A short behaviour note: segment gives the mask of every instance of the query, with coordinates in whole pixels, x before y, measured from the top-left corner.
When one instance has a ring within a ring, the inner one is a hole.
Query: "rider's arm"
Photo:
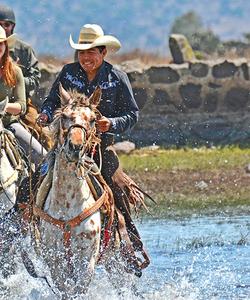
[[[10,103],[6,105],[6,111],[11,114],[16,115],[20,114],[24,114],[26,110],[26,103],[25,90],[24,77],[23,77],[21,69],[19,67],[15,66],[16,78],[16,84],[13,90],[13,95],[10,99]],[[13,99],[13,100],[11,99],[12,97]]]
[[[25,42],[18,40],[15,45],[16,45],[15,48],[10,50],[10,53],[14,61],[19,65],[22,70],[24,78],[25,84],[26,93],[26,97],[31,97],[35,90],[39,85],[39,81],[41,77],[41,73],[38,67],[38,61],[35,54],[34,50],[27,44]]]
[[[40,71],[38,67],[38,61],[33,51],[32,48],[28,54],[28,63],[23,73],[24,75],[24,77],[26,92],[27,95],[30,96],[34,93],[35,89],[38,88],[39,84],[39,81],[41,77],[41,75]]]
[[[117,117],[108,118],[112,122],[110,127],[109,132],[117,134],[122,133],[133,127],[136,123],[138,121],[139,111],[138,107],[134,98],[132,88],[126,73],[121,73],[120,83],[119,88],[116,99],[116,111]]]

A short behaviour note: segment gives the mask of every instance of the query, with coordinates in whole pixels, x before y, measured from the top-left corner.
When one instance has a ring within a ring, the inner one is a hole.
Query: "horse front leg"
[[[93,277],[95,265],[99,251],[100,230],[83,231],[81,228],[77,228],[71,233],[70,244],[69,242],[70,249],[65,248],[65,243],[62,237],[63,233],[61,230],[50,224],[46,223],[42,223],[40,227],[41,229],[41,241],[42,251],[41,251],[43,258],[50,270],[52,280],[55,286],[66,299],[70,299],[70,297],[77,295],[84,295],[87,291],[92,278]]]
[[[95,271],[96,263],[99,255],[100,241],[100,232],[101,224],[99,211],[87,221],[82,227],[80,226],[75,232],[75,236],[73,248],[74,250],[74,274],[75,278],[74,293],[76,295],[85,295],[87,292]]]
[[[126,248],[124,242],[121,243],[121,239],[118,231],[114,230],[112,239],[113,243],[106,251],[103,256],[100,262],[104,267],[106,271],[110,282],[114,288],[120,299],[125,299],[129,298],[138,297],[139,299],[143,299],[143,297],[138,291],[136,285],[136,280],[137,278],[133,269],[134,268],[128,267],[128,261],[123,257],[130,254],[129,248]],[[121,253],[121,247],[122,249],[123,255]]]

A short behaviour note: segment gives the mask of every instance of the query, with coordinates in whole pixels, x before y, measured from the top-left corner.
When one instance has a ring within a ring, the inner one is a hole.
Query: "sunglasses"
[[[11,26],[12,24],[13,26],[13,23],[8,21],[0,21],[0,25],[3,27],[7,28]]]

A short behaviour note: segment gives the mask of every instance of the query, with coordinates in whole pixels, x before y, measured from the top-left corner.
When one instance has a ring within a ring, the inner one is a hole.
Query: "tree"
[[[181,16],[176,18],[173,24],[171,29],[171,33],[177,33],[185,35],[190,42],[191,39],[193,34],[201,31],[203,26],[202,23],[201,19],[195,12],[191,11]]]
[[[248,33],[244,33],[243,35],[246,40],[247,43],[250,43],[250,32],[246,32]]]

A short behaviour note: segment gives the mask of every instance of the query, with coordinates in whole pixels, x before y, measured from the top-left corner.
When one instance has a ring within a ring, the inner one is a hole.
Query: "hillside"
[[[166,1],[156,0],[137,0],[129,1],[121,0],[117,1],[111,0],[102,1],[94,0],[55,0],[51,1],[47,0],[3,0],[1,2],[12,6],[16,12],[17,22],[16,32],[25,40],[32,44],[36,50],[38,54],[53,54],[56,56],[66,57],[72,53],[68,43],[69,34],[72,33],[75,40],[77,40],[79,29],[84,23],[99,23],[108,34],[113,34],[119,38],[123,44],[123,52],[130,51],[137,48],[160,53],[166,53],[168,46],[168,34],[172,24],[176,17],[181,15],[190,10],[195,10],[201,17],[206,27],[210,28],[223,39],[241,38],[243,32],[248,32],[250,2],[243,0],[215,0],[217,1],[199,0],[170,0]]]

